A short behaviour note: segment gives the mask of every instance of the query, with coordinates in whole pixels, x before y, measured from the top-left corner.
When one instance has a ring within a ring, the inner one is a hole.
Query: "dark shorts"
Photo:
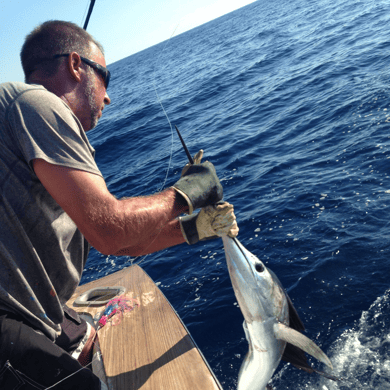
[[[73,310],[66,310],[64,323],[60,325],[63,330],[61,335],[54,343],[43,334],[35,330],[20,316],[0,310],[0,390],[22,390],[45,389],[55,385],[54,390],[65,389],[83,389],[100,390],[100,381],[89,368],[85,368],[75,359],[70,355],[84,336],[86,331],[86,324]]]

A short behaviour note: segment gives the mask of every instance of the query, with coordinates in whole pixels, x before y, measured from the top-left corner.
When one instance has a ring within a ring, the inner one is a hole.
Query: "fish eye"
[[[256,271],[260,273],[264,272],[265,268],[264,267],[261,263],[257,263],[255,266]]]

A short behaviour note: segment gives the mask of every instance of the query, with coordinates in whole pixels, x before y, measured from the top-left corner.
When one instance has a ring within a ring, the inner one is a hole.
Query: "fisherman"
[[[85,342],[93,331],[76,313],[64,305],[78,286],[91,244],[103,254],[138,256],[183,243],[193,244],[202,239],[224,234],[237,235],[238,230],[232,206],[226,203],[214,206],[222,197],[222,187],[211,162],[200,163],[201,153],[194,165],[186,166],[180,179],[171,187],[162,192],[146,197],[134,197],[118,200],[109,191],[94,159],[94,151],[86,136],[86,132],[95,127],[105,106],[111,103],[107,91],[110,75],[107,69],[102,46],[85,31],[75,24],[61,21],[49,21],[39,26],[28,35],[22,48],[21,57],[26,83],[15,82],[0,84],[0,371],[0,389],[41,389],[56,385],[54,389],[100,389],[101,381],[88,369],[84,369],[74,356],[80,342]],[[201,210],[198,214],[192,213],[196,208]],[[186,217],[178,217],[184,213],[189,213]]]

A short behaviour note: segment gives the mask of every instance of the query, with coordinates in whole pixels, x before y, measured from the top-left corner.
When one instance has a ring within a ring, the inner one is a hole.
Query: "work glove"
[[[193,165],[192,164],[188,164],[184,167],[181,178],[172,187],[183,196],[187,203],[189,208],[189,214],[192,214],[195,209],[205,207],[205,206],[215,204],[223,198],[223,189],[218,178],[213,164],[207,161],[204,163],[199,163],[203,155],[202,149],[195,157],[198,163]]]
[[[201,164],[201,159],[202,161],[204,151],[202,149],[197,153],[195,154],[193,158],[194,164]],[[191,163],[187,163],[184,167],[181,173],[181,177],[183,177],[189,168],[192,164]]]
[[[196,243],[201,240],[205,240],[225,236],[236,237],[239,231],[234,213],[233,206],[227,202],[220,202],[219,204],[211,205],[202,208],[198,214],[194,214],[180,218],[180,224],[183,235],[187,243],[191,245]]]

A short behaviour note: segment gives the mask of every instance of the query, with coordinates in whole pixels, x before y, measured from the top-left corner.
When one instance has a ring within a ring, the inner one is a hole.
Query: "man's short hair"
[[[90,34],[76,24],[69,22],[56,20],[52,20],[44,23],[35,28],[26,38],[20,54],[23,69],[26,81],[33,72],[38,68],[44,72],[46,76],[50,77],[57,72],[60,61],[53,59],[54,55],[75,52],[85,57],[89,57],[91,49],[90,42],[94,43],[104,55],[103,46],[95,40]]]

